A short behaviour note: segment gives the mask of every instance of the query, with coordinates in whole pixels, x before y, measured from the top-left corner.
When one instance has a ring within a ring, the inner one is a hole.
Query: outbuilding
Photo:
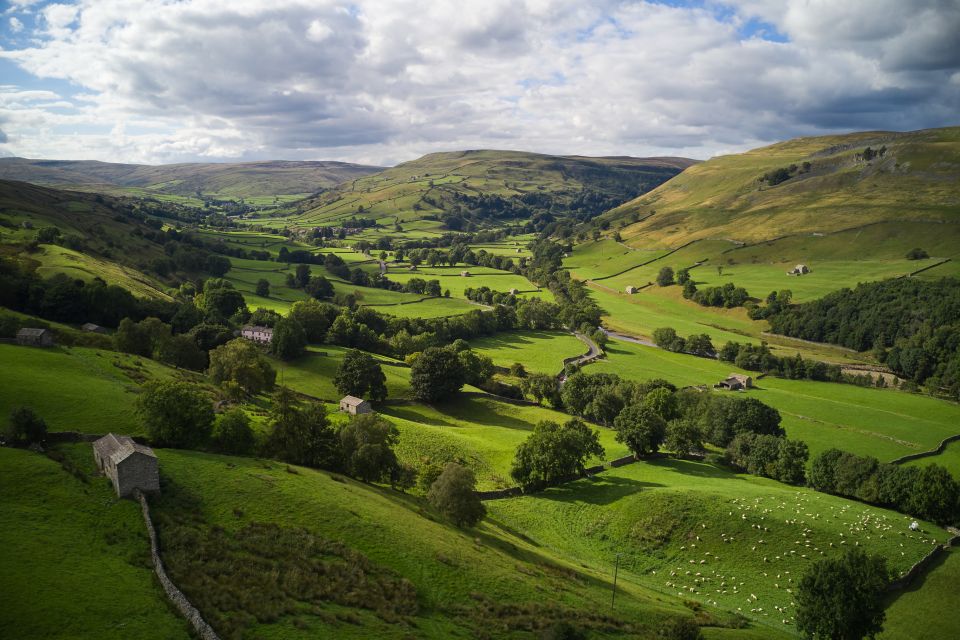
[[[803,264],[797,264],[791,271],[787,272],[787,275],[800,275],[809,274],[810,270],[807,265]]]
[[[82,331],[102,334],[106,334],[108,332],[105,328],[93,323],[89,323],[82,324],[81,329]]]
[[[520,292],[518,288],[511,288],[509,292],[512,295],[518,295]]]
[[[717,388],[727,389],[732,391],[748,389],[752,387],[752,378],[749,376],[741,374],[731,373],[727,378],[714,385]]]
[[[371,404],[367,400],[350,395],[348,395],[341,399],[339,407],[341,411],[345,412],[352,415],[356,415],[370,413],[373,411]]]
[[[625,291],[628,294],[635,294],[638,290],[638,288],[634,286],[630,285],[631,286],[626,286]]]
[[[137,490],[144,492],[158,492],[160,488],[159,482],[158,463],[156,456],[150,447],[135,443],[131,437],[111,433],[93,442],[93,451],[96,465],[111,481],[118,497],[129,497]]]
[[[22,328],[17,331],[16,340],[18,344],[26,346],[37,346],[46,347],[54,345],[53,333],[49,330],[44,328]]]
[[[466,270],[460,272],[460,276],[463,277],[470,277],[470,272]]]

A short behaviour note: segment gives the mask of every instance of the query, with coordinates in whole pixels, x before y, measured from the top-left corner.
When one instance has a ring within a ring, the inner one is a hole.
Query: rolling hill
[[[354,180],[304,203],[298,220],[305,224],[333,224],[355,215],[381,220],[386,218],[399,223],[448,215],[469,220],[488,219],[507,220],[525,218],[540,211],[592,215],[656,187],[696,162],[685,158],[657,158],[553,156],[516,151],[472,150],[430,154],[379,173]]]
[[[112,193],[126,193],[136,195],[169,195],[191,197],[207,196],[228,199],[301,195],[309,194],[379,171],[380,167],[328,161],[273,161],[234,163],[191,163],[164,165],[145,165],[112,163],[92,161],[45,160],[21,158],[0,158],[0,179],[24,181],[42,185]]]
[[[902,231],[911,234],[918,223],[949,224],[942,232],[960,238],[960,191],[960,126],[903,133],[865,132],[844,135],[795,139],[740,154],[718,157],[693,167],[660,187],[618,207],[602,217],[615,225],[626,224],[620,233],[629,245],[640,246],[655,242],[674,247],[694,240],[723,239],[745,244],[795,234],[825,234],[885,222],[903,223]]]

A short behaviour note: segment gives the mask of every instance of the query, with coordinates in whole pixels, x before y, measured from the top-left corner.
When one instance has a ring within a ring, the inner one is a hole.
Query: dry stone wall
[[[157,576],[168,598],[176,608],[191,624],[199,637],[203,640],[219,640],[218,636],[212,628],[202,617],[200,613],[170,579],[166,573],[160,556],[157,538],[150,514],[149,506],[145,495],[137,491],[136,495],[140,502],[143,516],[150,542],[152,562]]]

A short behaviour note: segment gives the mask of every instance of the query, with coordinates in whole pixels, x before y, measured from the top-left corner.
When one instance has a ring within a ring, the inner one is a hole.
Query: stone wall
[[[891,461],[891,464],[901,464],[909,461],[931,456],[942,454],[947,445],[951,443],[951,442],[960,441],[960,434],[950,436],[941,441],[935,449],[906,455]]]
[[[167,575],[160,557],[156,533],[152,522],[148,503],[145,495],[137,491],[136,495],[140,502],[143,516],[150,542],[152,562],[157,576],[168,598],[175,607],[188,621],[202,640],[220,640],[212,628],[202,617],[200,613],[170,579]]]
[[[935,545],[930,552],[913,565],[909,570],[888,584],[887,591],[895,591],[905,589],[941,555],[950,547],[956,544],[960,539],[960,535],[955,535],[942,545]]]
[[[630,455],[591,467],[585,469],[583,475],[574,475],[562,478],[542,488],[543,489],[564,484],[595,475],[607,469],[623,466],[637,461],[638,459]],[[486,491],[476,491],[475,494],[482,500],[491,500],[522,496],[524,492],[521,487],[515,486],[503,489]],[[662,454],[654,454],[648,458],[662,457]]]

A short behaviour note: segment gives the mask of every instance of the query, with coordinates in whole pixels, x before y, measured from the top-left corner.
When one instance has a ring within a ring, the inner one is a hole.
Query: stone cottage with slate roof
[[[93,447],[94,458],[98,467],[112,482],[118,497],[126,497],[132,495],[136,489],[145,492],[159,492],[158,460],[150,447],[136,443],[129,437],[110,433],[94,442]]]
[[[16,338],[16,342],[21,345],[32,346],[40,346],[45,347],[54,345],[53,333],[50,330],[42,328],[22,328],[17,331]]]
[[[367,401],[361,398],[358,398],[351,395],[348,395],[340,400],[340,410],[352,415],[356,415],[370,413],[373,411],[371,404]]]

